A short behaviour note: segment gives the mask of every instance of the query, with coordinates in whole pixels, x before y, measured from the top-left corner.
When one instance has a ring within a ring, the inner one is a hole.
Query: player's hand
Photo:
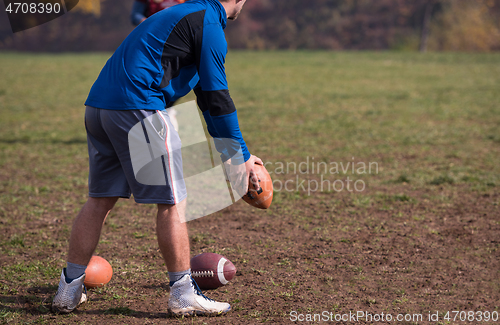
[[[257,184],[256,188],[257,192],[260,188],[258,184],[258,179],[255,174],[254,169],[255,164],[264,165],[261,159],[257,157],[252,155],[249,159],[245,164],[236,165],[232,163],[231,159],[227,160],[224,164],[227,179],[230,183],[233,190],[237,192],[240,197],[242,197],[248,192],[249,186],[249,182],[252,182],[252,184]]]
[[[257,176],[255,173],[254,168],[255,170],[255,164],[257,164],[263,166],[263,163],[261,159],[253,155],[250,157],[245,164],[247,174],[247,178],[251,183],[256,191],[260,191],[260,187]]]

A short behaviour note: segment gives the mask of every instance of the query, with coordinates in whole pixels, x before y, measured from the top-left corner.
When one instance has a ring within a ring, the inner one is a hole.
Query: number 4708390
[[[449,311],[444,315],[444,320],[456,322],[456,321],[469,322],[476,321],[480,322],[482,321],[487,322],[491,321],[496,322],[499,318],[499,313],[496,311],[491,312],[487,311],[467,311],[469,312],[463,311]]]
[[[20,2],[18,3],[9,3],[6,8],[6,12],[10,14],[29,14],[27,13],[34,14],[42,14],[59,13],[61,10],[61,4],[57,3],[53,4],[49,2],[45,3],[32,3]]]

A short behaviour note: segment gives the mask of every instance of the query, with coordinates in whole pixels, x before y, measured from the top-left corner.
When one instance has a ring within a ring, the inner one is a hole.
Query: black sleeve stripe
[[[209,110],[208,103],[206,103],[204,96],[202,92],[201,87],[196,87],[198,88],[194,88],[194,92],[196,96],[198,106],[202,112]]]
[[[202,10],[187,15],[179,21],[171,32],[167,40],[164,44],[161,60],[161,64],[164,71],[163,77],[159,87],[163,88],[169,85],[171,80],[175,78],[179,75],[182,68],[189,65],[198,64],[193,53],[198,50],[195,43],[198,42],[196,39],[198,31],[202,30],[206,11]]]
[[[206,91],[201,90],[201,88],[196,88],[195,93],[197,97],[198,106],[199,106],[202,112],[209,110],[211,116],[220,116],[230,114],[236,111],[234,103],[230,95],[228,90]]]

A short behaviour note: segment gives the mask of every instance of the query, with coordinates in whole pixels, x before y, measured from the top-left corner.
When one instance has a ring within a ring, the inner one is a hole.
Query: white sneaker
[[[84,283],[85,274],[78,278],[73,280],[70,284],[66,283],[65,273],[65,269],[62,270],[61,276],[58,290],[52,304],[52,311],[58,313],[70,313],[79,306],[87,301],[87,296],[86,289]]]
[[[230,304],[227,303],[217,302],[203,295],[197,284],[189,274],[185,275],[170,288],[170,296],[168,304],[169,306],[168,311],[175,316],[192,315],[219,315],[228,312],[231,308]]]

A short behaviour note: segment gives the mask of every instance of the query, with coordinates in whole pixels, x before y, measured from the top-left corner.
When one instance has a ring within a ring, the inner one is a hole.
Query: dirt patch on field
[[[179,324],[215,324],[290,323],[294,320],[327,320],[344,316],[344,323],[373,323],[364,318],[345,318],[360,311],[380,317],[381,313],[406,316],[401,323],[429,323],[429,313],[443,322],[447,311],[499,312],[500,290],[500,227],[499,194],[495,192],[479,194],[457,186],[435,187],[426,192],[391,185],[390,189],[354,195],[347,193],[319,193],[309,197],[299,193],[277,193],[275,203],[269,211],[260,211],[240,202],[216,214],[189,223],[193,256],[203,251],[220,253],[232,261],[238,269],[237,277],[226,286],[207,293],[213,299],[231,302],[232,310],[229,314],[214,318],[200,317],[185,319],[169,318],[167,314],[168,288],[164,266],[154,238],[154,207],[139,206],[123,200],[108,219],[97,253],[110,261],[115,271],[112,281],[104,288],[90,291],[90,301],[71,316],[54,316],[49,311],[51,299],[55,292],[58,279],[34,286],[24,285],[14,275],[0,281],[4,292],[0,297],[3,321],[15,323],[34,321],[51,323],[130,324],[164,323]],[[5,266],[28,261],[36,267],[37,258],[54,263],[52,274],[60,271],[74,208],[55,219],[46,214],[24,229],[22,245],[30,250],[16,250],[15,242],[20,230],[15,227],[2,227],[3,236],[9,240],[11,251],[23,251],[23,255],[3,254],[1,264]],[[51,246],[37,248],[36,242],[44,241],[42,233],[50,233]],[[429,199],[430,194],[440,196],[441,200]],[[26,272],[20,267],[12,271]]]

